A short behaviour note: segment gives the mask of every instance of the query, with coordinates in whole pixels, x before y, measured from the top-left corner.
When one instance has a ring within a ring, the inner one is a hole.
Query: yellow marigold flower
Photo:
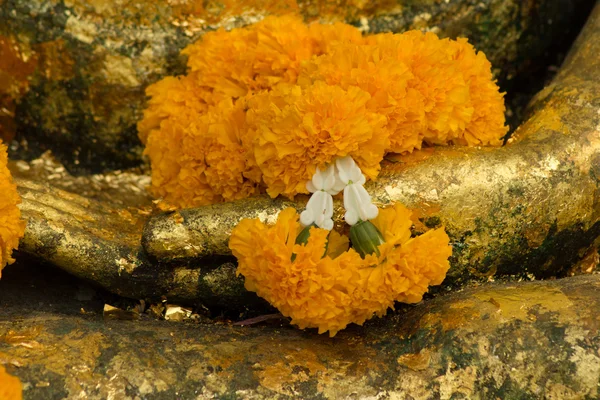
[[[409,87],[413,87],[423,95],[426,118],[426,127],[428,131],[426,137],[442,136],[448,132],[463,128],[471,116],[472,110],[469,103],[468,88],[460,71],[452,59],[453,54],[449,39],[440,39],[431,32],[410,31],[399,35],[386,34],[370,36],[366,39],[368,43],[376,44],[379,49],[381,57],[395,59],[407,65],[415,77],[409,81]]]
[[[22,384],[18,378],[8,374],[5,369],[1,364],[0,367],[0,399],[5,400],[22,400]]]
[[[422,97],[422,104],[425,114],[425,125],[423,134],[425,141],[435,144],[446,144],[455,132],[463,130],[472,117],[473,109],[469,94],[469,88],[457,64],[453,62],[453,53],[449,39],[440,39],[431,32],[410,31],[402,34],[383,34],[366,37],[368,43],[377,45],[382,58],[395,59],[407,66],[414,76],[408,83],[408,87],[419,92]]]
[[[19,240],[23,236],[25,228],[25,222],[21,220],[21,214],[17,204],[20,203],[20,198],[7,165],[8,159],[6,146],[0,140],[0,194],[0,233],[0,274],[5,265],[15,261],[11,256],[13,249],[17,249]]]
[[[378,45],[358,45],[354,43],[338,42],[330,46],[330,52],[303,64],[298,84],[304,87],[321,80],[330,85],[337,85],[346,90],[351,87],[355,86],[369,93],[371,98],[367,104],[368,110],[387,116],[387,123],[385,129],[390,141],[390,147],[385,150],[399,153],[406,152],[421,148],[424,133],[425,121],[424,96],[413,87],[409,87],[409,82],[414,82],[415,77],[407,65],[399,61],[394,57],[382,58]]]
[[[470,96],[474,109],[472,118],[464,131],[460,131],[458,137],[452,141],[460,144],[472,146],[483,145],[493,145],[497,146],[502,144],[502,138],[508,131],[504,118],[505,107],[503,99],[504,94],[500,92],[498,87],[493,78],[491,71],[491,64],[487,59],[484,53],[478,52],[468,43],[467,39],[460,38],[450,43],[454,52],[453,57],[469,87]]]
[[[449,267],[448,258],[451,253],[448,238],[443,229],[434,230],[410,239],[410,212],[399,203],[392,207],[381,210],[379,216],[372,221],[383,234],[386,242],[380,246],[381,257],[367,256],[364,260],[352,249],[340,252],[346,245],[339,246],[333,243],[348,243],[339,234],[332,232],[329,236],[330,244],[337,249],[323,256],[329,232],[319,228],[311,228],[307,245],[295,244],[296,235],[302,230],[296,210],[290,208],[281,212],[275,225],[269,227],[258,220],[242,220],[233,231],[229,245],[239,262],[237,273],[245,276],[245,286],[270,302],[301,328],[312,327],[319,328],[319,333],[329,331],[331,337],[351,323],[361,324],[375,314],[382,315],[397,301],[413,303],[421,300],[429,285],[441,283]]]
[[[492,79],[490,64],[483,53],[478,53],[463,39],[457,41],[441,40],[434,34],[411,31],[400,35],[383,34],[366,37],[362,45],[357,41],[332,41],[327,53],[304,63],[298,81],[298,85],[305,86],[320,80],[346,89],[350,86],[357,86],[371,94],[369,109],[385,115],[389,119],[386,128],[389,132],[390,144],[389,151],[400,153],[420,148],[423,140],[433,144],[445,144],[449,142],[458,142],[471,145],[486,144],[498,145],[500,137],[505,133],[502,95]]]
[[[240,140],[241,132],[246,130],[244,109],[239,106],[234,106],[231,100],[225,100],[213,107],[209,107],[205,114],[182,114],[163,120],[160,124],[160,129],[151,131],[147,139],[145,154],[149,157],[152,164],[152,190],[155,195],[163,197],[167,202],[180,207],[189,207],[245,198],[257,193],[257,183],[260,179],[260,173],[247,164],[248,157],[246,149],[241,146]]]
[[[295,83],[302,62],[327,51],[330,44],[337,41],[362,42],[362,36],[359,30],[347,24],[338,23],[331,25],[314,24],[307,28],[299,16],[291,14],[283,16],[270,16],[253,25],[228,31],[222,29],[205,34],[201,40],[184,49],[183,54],[188,55],[188,68],[195,74],[199,85],[211,88],[215,95],[229,96],[237,99],[246,95],[269,89],[279,83]]]
[[[202,39],[184,49],[183,54],[188,55],[188,68],[197,75],[199,86],[210,87],[214,93],[239,98],[251,93],[270,88],[280,82],[295,82],[301,62],[310,58],[314,53],[315,43],[310,34],[308,28],[299,17],[292,15],[277,17],[272,15],[253,25],[228,31],[222,29],[205,34]]]
[[[409,87],[415,87],[425,98],[424,104],[426,119],[425,141],[435,144],[443,144],[450,142],[472,145],[501,145],[501,137],[505,135],[508,129],[505,125],[503,95],[493,80],[490,63],[482,52],[477,52],[464,38],[454,41],[447,39],[438,39],[435,34],[412,31],[399,35],[386,34],[370,36],[365,39],[367,43],[376,44],[380,49],[382,58],[393,57],[406,64],[415,75],[415,79],[409,82]]]
[[[319,326],[322,331],[330,330],[337,331],[345,326],[351,304],[351,297],[347,290],[348,286],[357,281],[358,275],[349,268],[349,263],[341,266],[328,256],[323,257],[328,231],[312,227],[308,243],[304,246],[294,244],[296,237],[302,228],[298,221],[298,215],[292,207],[281,212],[275,226],[267,226],[256,220],[244,220],[233,230],[229,245],[239,262],[238,273],[244,275],[246,288],[264,298],[280,310],[284,315],[292,317],[294,323],[302,328]],[[292,262],[292,254],[297,255]]]
[[[260,169],[269,194],[273,197],[282,194],[291,197],[298,193],[307,193],[306,183],[313,175],[318,167],[323,168],[339,157],[351,155],[366,176],[372,180],[377,176],[384,153],[389,144],[383,128],[386,122],[385,116],[367,110],[367,104],[371,98],[369,94],[357,87],[349,87],[347,91],[338,86],[332,86],[320,81],[304,89],[298,86],[280,85],[270,92],[266,92],[253,96],[248,102],[249,108],[247,118],[250,127],[255,161]]]
[[[354,26],[338,22],[331,24],[326,24],[314,23],[309,26],[310,35],[315,41],[316,47],[314,53],[316,55],[326,54],[330,52],[333,46],[339,43],[345,43],[362,44],[365,42],[361,32]]]
[[[170,118],[178,118],[184,120],[190,120],[201,114],[205,113],[208,109],[208,105],[207,101],[212,100],[211,94],[209,90],[198,85],[196,77],[192,74],[187,76],[175,77],[167,77],[149,86],[146,90],[146,95],[150,97],[143,118],[137,125],[139,137],[145,144],[151,131],[160,129],[160,125],[163,120]]]
[[[288,82],[292,83],[296,81],[301,62],[310,58],[315,54],[315,43],[307,27],[303,22],[301,18],[295,15],[289,15],[281,17],[268,17],[251,27],[256,33],[258,40],[255,50],[254,71],[264,82],[262,86],[272,87],[272,85],[281,82]]]
[[[450,266],[448,260],[452,252],[448,237],[443,228],[432,230],[414,238],[410,238],[410,228],[412,224],[410,217],[412,213],[398,202],[395,206],[381,210],[377,218],[370,220],[382,233],[386,242],[380,246],[380,256],[370,255],[365,258],[365,263],[376,267],[379,271],[368,276],[372,285],[376,279],[381,279],[380,290],[376,293],[380,298],[385,295],[392,298],[396,301],[411,303],[419,302],[427,291],[428,286],[441,284]],[[387,308],[383,299],[381,304],[383,313]]]
[[[252,46],[256,41],[256,34],[244,28],[227,31],[222,28],[216,31],[207,33],[198,41],[185,48],[181,53],[188,56],[188,69],[193,72],[200,86],[205,86],[216,92],[235,98],[244,96],[253,84],[252,58],[251,51]]]

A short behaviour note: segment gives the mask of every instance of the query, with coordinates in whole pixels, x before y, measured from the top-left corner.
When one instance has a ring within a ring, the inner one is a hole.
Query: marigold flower
[[[414,89],[420,93],[425,114],[425,123],[424,140],[433,144],[446,144],[452,137],[453,133],[464,130],[467,123],[471,120],[473,112],[473,106],[470,99],[469,88],[461,72],[458,63],[453,62],[454,52],[449,39],[440,39],[432,32],[409,31],[399,35],[389,34],[372,35],[366,38],[367,43],[376,45],[381,58],[395,60],[406,65],[413,75],[407,84],[408,88]]]
[[[331,45],[330,53],[315,58],[303,64],[297,83],[304,88],[318,81],[323,81],[330,85],[339,86],[346,90],[351,87],[357,87],[369,93],[371,97],[366,106],[371,111],[386,116],[387,122],[384,127],[385,135],[389,135],[390,145],[385,151],[402,152],[409,152],[416,148],[420,148],[423,140],[424,122],[425,114],[424,99],[421,93],[414,88],[409,87],[407,83],[415,77],[407,65],[392,57],[382,58],[378,46],[374,45],[360,45],[344,42],[338,42]]]
[[[138,134],[142,142],[145,144],[150,133],[154,130],[159,130],[161,122],[166,119],[171,118],[180,119],[184,121],[188,121],[193,119],[202,114],[206,113],[208,109],[208,102],[211,98],[211,94],[209,90],[198,85],[195,75],[191,74],[190,75],[178,77],[167,77],[149,86],[146,90],[146,94],[150,97],[144,114],[144,118],[137,124]]]
[[[315,55],[327,54],[332,50],[332,46],[342,43],[364,44],[364,39],[360,30],[353,26],[344,23],[336,22],[332,24],[326,24],[314,23],[308,26],[311,37],[315,40]]]
[[[338,86],[331,86],[320,81],[304,89],[298,86],[281,85],[268,92],[256,95],[248,101],[249,107],[247,118],[252,133],[254,158],[263,175],[263,179],[267,187],[267,192],[273,197],[282,194],[291,197],[298,193],[307,193],[305,185],[315,172],[317,167],[325,168],[337,158],[351,155],[366,176],[373,179],[377,176],[388,141],[383,127],[387,121],[383,115],[372,112],[367,109],[367,104],[371,97],[368,93],[356,87],[349,87],[347,91]]]
[[[464,131],[459,131],[457,137],[452,140],[459,144],[472,146],[483,145],[491,145],[498,146],[502,144],[502,139],[508,131],[504,117],[505,107],[503,99],[504,93],[501,93],[492,76],[491,64],[482,52],[478,52],[468,43],[467,39],[460,38],[450,43],[453,50],[453,59],[456,63],[469,87],[469,92],[474,109],[472,118]]]
[[[0,367],[0,399],[7,400],[22,400],[22,384],[18,378],[8,374],[5,369],[1,364]]]
[[[7,165],[8,159],[6,146],[0,141],[0,192],[2,195],[0,197],[0,278],[1,272],[5,265],[15,261],[11,256],[13,249],[17,249],[19,240],[24,234],[25,226],[25,222],[21,220],[21,213],[17,206],[20,202],[20,198]]]
[[[329,331],[331,337],[350,323],[362,324],[374,314],[382,315],[397,301],[412,303],[420,301],[429,285],[441,283],[449,267],[448,258],[451,254],[448,238],[442,227],[410,239],[411,213],[404,206],[397,204],[392,207],[380,210],[379,216],[371,221],[383,234],[386,242],[380,245],[380,256],[369,255],[363,259],[352,249],[344,251],[347,246],[347,239],[336,232],[313,227],[306,245],[295,244],[296,235],[303,229],[296,210],[289,208],[281,212],[275,225],[269,227],[258,220],[243,219],[232,232],[229,245],[239,262],[237,273],[245,276],[245,286],[270,302],[301,328],[316,327],[320,333]],[[330,242],[327,254],[323,256],[328,238]]]
[[[316,44],[307,27],[299,17],[292,15],[278,17],[270,16],[253,25],[228,31],[221,29],[205,34],[202,39],[184,49],[183,54],[188,55],[188,67],[195,75],[199,85],[211,88],[215,94],[239,98],[249,94],[268,89],[281,82],[295,83],[301,61],[311,58],[314,53]]]
[[[258,192],[257,183],[260,179],[260,172],[247,163],[249,157],[239,138],[246,128],[244,110],[238,106],[234,106],[230,100],[225,100],[213,107],[209,107],[205,114],[182,114],[162,120],[159,129],[154,131],[148,136],[145,153],[149,157],[152,164],[152,190],[155,195],[163,197],[166,201],[179,207],[189,207],[245,198]]]
[[[228,32],[222,28],[216,31],[207,33],[198,41],[186,47],[181,53],[188,56],[187,66],[189,70],[193,72],[198,85],[209,87],[214,92],[234,98],[243,97],[253,86],[258,87],[253,80],[252,55],[251,48],[256,42],[256,33],[245,29],[234,29]]]

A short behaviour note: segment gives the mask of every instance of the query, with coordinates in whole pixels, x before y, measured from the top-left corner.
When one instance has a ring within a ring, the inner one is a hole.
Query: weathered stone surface
[[[84,189],[89,179],[80,178],[70,181],[74,186],[66,185],[70,192],[21,178],[17,178],[20,193],[23,199],[22,212],[27,221],[27,235],[21,242],[21,252],[54,264],[77,277],[90,281],[115,293],[126,297],[159,299],[164,296],[174,301],[182,301],[189,304],[202,303],[205,307],[242,311],[250,308],[269,309],[265,302],[243,288],[243,280],[235,275],[235,264],[221,258],[199,262],[160,262],[147,255],[140,243],[145,219],[153,209],[142,201],[136,208],[130,205],[140,197],[127,200],[129,187],[111,192],[104,181],[93,182],[100,186],[93,190],[88,190],[88,198],[74,193]],[[16,176],[25,175],[17,166],[13,165]],[[92,192],[98,193],[101,199],[97,200]],[[124,204],[116,201],[126,199]],[[62,180],[62,186],[69,181]]]
[[[370,322],[364,327],[353,326],[331,339],[312,330],[300,331],[285,324],[239,327],[227,323],[193,324],[149,320],[131,321],[103,321],[101,302],[75,300],[77,291],[62,280],[40,280],[17,279],[9,267],[5,280],[0,281],[0,362],[24,383],[24,399],[182,399],[234,398],[249,399],[278,398],[302,398],[497,399],[590,399],[599,397],[600,366],[600,276],[584,276],[552,281],[511,284],[489,284],[443,295]]]
[[[135,123],[140,117],[145,101],[144,88],[163,76],[184,72],[184,61],[177,55],[182,48],[206,32],[221,26],[229,28],[253,22],[265,15],[298,11],[308,20],[346,20],[368,32],[399,31],[410,29],[430,29],[443,36],[466,36],[491,59],[504,90],[511,89],[510,82],[518,74],[530,74],[549,50],[559,46],[594,4],[594,0],[481,0],[432,1],[428,0],[392,1],[388,0],[335,2],[308,0],[292,1],[230,1],[220,2],[188,0],[173,2],[156,1],[6,0],[0,2],[0,135],[5,141],[17,135],[12,147],[16,156],[33,157],[50,148],[71,172],[81,173],[128,167],[140,163],[141,147],[136,135]]]
[[[500,149],[480,149],[453,147],[429,149],[386,162],[381,178],[369,188],[381,204],[399,200],[417,211],[416,230],[421,231],[433,226],[445,225],[455,249],[445,287],[459,287],[469,281],[509,275],[523,277],[533,275],[539,278],[570,275],[572,269],[585,270],[595,267],[600,233],[600,59],[600,5],[595,11],[559,75],[533,102],[530,119],[518,129],[514,143]],[[153,210],[143,190],[148,177],[123,174],[73,178],[64,169],[16,163],[12,167],[23,197],[22,211],[29,224],[20,248],[22,252],[46,260],[75,275],[92,281],[121,295],[137,298],[166,296],[183,302],[235,309],[258,304],[256,297],[243,289],[242,281],[234,277],[234,265],[227,246],[231,229],[244,217],[272,220],[286,206],[304,207],[304,199],[292,202],[262,197],[202,208],[159,213]]]

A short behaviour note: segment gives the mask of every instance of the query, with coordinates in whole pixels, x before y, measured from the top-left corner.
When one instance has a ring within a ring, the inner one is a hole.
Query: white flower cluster
[[[321,228],[329,230],[333,229],[333,200],[332,196],[337,194],[343,190],[344,195],[345,219],[349,225],[353,225],[360,221],[367,221],[378,216],[378,208],[371,201],[371,197],[363,186],[366,180],[359,167],[349,155],[336,160],[334,164],[330,165],[323,171],[318,168],[311,180],[307,182],[306,188],[313,193],[307,204],[306,210],[300,214],[300,221],[305,227],[314,224]]]

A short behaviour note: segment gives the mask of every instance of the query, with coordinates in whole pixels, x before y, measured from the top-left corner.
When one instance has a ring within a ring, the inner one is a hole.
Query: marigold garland
[[[2,195],[0,197],[0,278],[2,269],[7,265],[15,261],[11,256],[13,249],[17,249],[19,240],[24,235],[25,223],[21,219],[21,213],[17,206],[20,202],[20,198],[7,165],[8,159],[6,146],[0,140],[0,192]]]
[[[248,27],[210,32],[182,52],[188,56],[188,75],[181,77],[168,77],[150,86],[146,92],[151,98],[138,129],[152,165],[152,192],[181,208],[247,197],[265,189],[271,196],[307,193],[303,183],[315,170],[336,157],[352,156],[370,180],[376,178],[380,162],[386,152],[406,153],[420,148],[424,144],[500,145],[505,132],[503,95],[493,80],[489,61],[464,40],[439,39],[435,34],[412,31],[401,34],[380,34],[363,37],[358,29],[346,24],[305,24],[298,16],[272,16]],[[218,159],[232,154],[231,171]],[[200,148],[189,150],[185,143],[192,143]]]
[[[296,237],[302,228],[295,209],[289,208],[281,212],[276,223],[270,227],[255,219],[245,219],[233,230],[229,245],[239,264],[237,272],[245,277],[245,288],[255,292],[279,309],[283,315],[291,317],[293,323],[301,328],[314,327],[321,333],[328,331],[331,337],[351,323],[362,324],[374,314],[381,316],[398,301],[409,303],[419,302],[430,285],[441,284],[449,267],[448,257],[452,254],[448,237],[443,228],[432,230],[411,239],[411,212],[399,203],[392,207],[381,209],[378,217],[371,221],[382,233],[386,242],[380,246],[380,256],[371,255],[362,259],[358,253],[352,249],[347,250],[347,238],[333,231],[329,237],[328,253],[323,257],[329,231],[318,228],[311,228],[307,245],[294,244]]]
[[[231,232],[230,247],[239,262],[238,273],[244,275],[247,288],[269,301],[301,328],[316,327],[332,336],[351,323],[361,324],[374,315],[382,315],[397,301],[418,303],[430,285],[441,284],[449,267],[450,241],[442,227],[411,239],[410,212],[400,204],[378,211],[364,187],[365,179],[376,179],[386,152],[407,153],[426,145],[499,145],[505,132],[503,96],[492,79],[490,62],[463,39],[453,41],[428,33],[383,34],[364,37],[356,28],[345,24],[307,26],[298,16],[268,17],[256,24],[227,32],[221,29],[207,34],[182,52],[188,56],[188,75],[180,77],[168,77],[146,89],[151,98],[138,128],[152,166],[152,192],[178,207],[189,207],[239,199],[264,191],[273,197],[313,192],[301,221],[312,228],[304,228],[295,209],[283,210],[272,227],[255,220],[244,220]],[[332,228],[333,196],[342,192],[354,250],[346,236],[322,228]]]

